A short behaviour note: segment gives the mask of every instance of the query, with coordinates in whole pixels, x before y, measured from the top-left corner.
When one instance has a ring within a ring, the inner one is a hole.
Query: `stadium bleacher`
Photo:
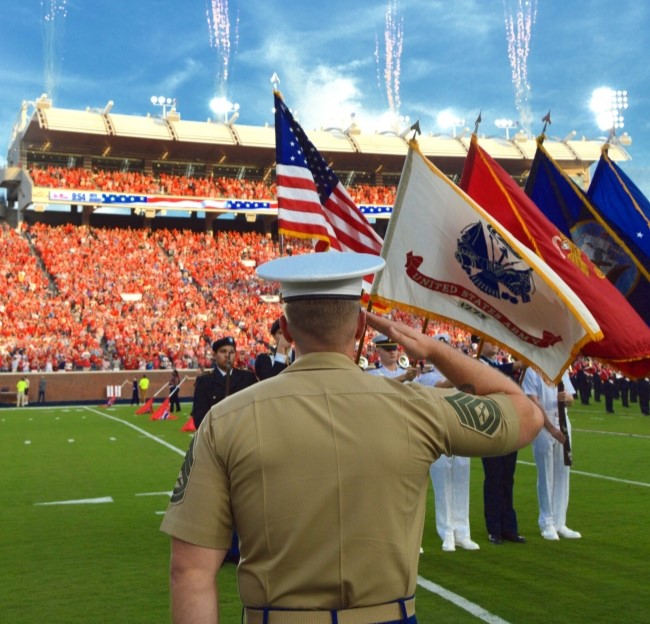
[[[249,365],[257,353],[268,351],[270,325],[279,314],[279,306],[263,295],[275,295],[274,286],[256,279],[254,267],[281,254],[277,241],[268,234],[231,232],[203,233],[162,229],[157,230],[83,227],[67,224],[58,227],[37,223],[23,226],[19,232],[4,226],[0,240],[0,286],[3,296],[0,342],[0,368],[5,371],[150,369],[207,367],[211,363],[210,344],[215,338],[228,334],[237,337],[241,367]],[[430,331],[453,333],[458,342],[468,343],[466,334],[434,323]],[[296,239],[292,244],[294,254],[310,251],[310,244]]]
[[[278,304],[270,301],[274,288],[255,279],[254,267],[293,246],[294,254],[311,251],[310,243],[298,240],[279,241],[276,216],[271,209],[254,214],[225,204],[252,200],[272,203],[276,200],[274,128],[181,120],[179,115],[157,118],[59,109],[44,95],[25,110],[12,140],[0,183],[6,190],[7,206],[0,244],[0,369],[4,371],[193,368],[211,365],[210,341],[219,335],[232,334],[238,339],[241,366],[247,366],[257,353],[268,349],[270,325],[280,312]],[[400,135],[345,133],[319,129],[310,132],[310,137],[360,207],[392,207],[407,145]],[[428,136],[420,136],[422,151],[450,177],[459,176],[467,150],[467,138]],[[526,175],[535,140],[503,141],[480,137],[487,149],[515,177]],[[570,173],[585,172],[595,158],[583,142],[547,142]],[[117,213],[104,194],[122,194],[118,199],[127,203],[136,195],[155,196],[163,201],[148,209],[147,202]],[[468,351],[472,348],[468,332],[431,321],[427,333],[448,333],[456,344]],[[373,227],[382,235],[390,211],[373,219]],[[392,314],[418,326],[422,321],[397,311]],[[214,198],[218,204],[202,211],[198,204]],[[191,205],[173,213],[182,200]],[[369,345],[366,350],[371,364],[375,358]],[[618,160],[629,157],[613,149]]]

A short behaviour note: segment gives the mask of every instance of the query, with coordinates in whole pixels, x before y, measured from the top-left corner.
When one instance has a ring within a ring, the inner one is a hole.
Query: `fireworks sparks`
[[[41,0],[41,4],[44,14],[44,20],[47,22],[54,22],[58,17],[65,18],[67,15],[67,0]]]
[[[403,19],[397,16],[397,0],[389,0],[387,6],[384,37],[385,51],[384,59],[383,80],[390,110],[394,115],[398,115],[401,102],[400,95],[401,58],[403,45]],[[380,67],[381,63],[380,42],[376,41],[375,55],[378,71],[378,81],[380,88],[382,85]]]
[[[208,26],[210,46],[216,50],[218,57],[215,77],[218,94],[224,95],[231,68],[231,54],[235,54],[238,42],[238,34],[239,16],[235,18],[234,26],[231,30],[231,22],[229,12],[229,4],[227,0],[207,0],[206,17]]]
[[[532,119],[529,103],[529,98],[531,89],[528,80],[527,62],[529,53],[532,30],[536,18],[537,8],[537,0],[504,0],[505,23],[508,54],[511,66],[515,98],[515,104],[520,116],[520,123],[524,128],[528,128]]]
[[[41,0],[41,8],[43,16],[44,36],[44,76],[45,90],[52,99],[58,77],[60,63],[63,57],[62,51],[63,29],[65,17],[67,16],[67,0]]]

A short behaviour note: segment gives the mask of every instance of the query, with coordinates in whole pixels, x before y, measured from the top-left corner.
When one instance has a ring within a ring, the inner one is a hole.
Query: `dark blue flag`
[[[623,227],[608,214],[616,204],[620,204],[620,184],[616,190],[601,183],[598,200],[588,197],[557,164],[548,153],[539,139],[537,149],[525,191],[545,215],[561,232],[576,244],[624,296],[645,322],[650,326],[650,271],[648,267],[648,257],[630,234],[628,226]],[[650,243],[647,219],[645,225],[645,244]],[[608,211],[604,209],[602,204],[607,204]],[[614,186],[610,177],[609,186]]]
[[[610,160],[605,148],[602,153],[587,194],[591,201],[597,206],[603,217],[627,237],[627,241],[636,259],[645,267],[646,273],[650,271],[650,202],[621,169],[620,167]]]

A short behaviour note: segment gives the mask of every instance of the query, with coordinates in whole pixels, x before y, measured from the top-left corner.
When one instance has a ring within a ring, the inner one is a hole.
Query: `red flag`
[[[477,138],[473,135],[460,184],[463,189],[514,236],[551,266],[578,295],[594,316],[604,334],[603,340],[586,344],[582,351],[586,355],[608,361],[627,375],[633,377],[644,377],[650,375],[650,329],[620,293],[579,249],[551,223],[503,168],[494,161],[478,144]]]
[[[196,431],[196,429],[193,418],[190,416],[186,422],[181,428],[180,430],[183,432],[192,432]]]
[[[176,417],[170,413],[170,398],[166,397],[161,404],[151,416],[149,420],[176,420]]]
[[[150,413],[153,411],[153,407],[154,399],[153,397],[149,399],[134,413],[137,415],[141,415],[145,414]]]

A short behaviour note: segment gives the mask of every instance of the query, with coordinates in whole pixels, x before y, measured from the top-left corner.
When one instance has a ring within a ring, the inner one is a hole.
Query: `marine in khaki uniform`
[[[541,413],[513,381],[447,346],[407,327],[364,312],[358,307],[363,277],[382,268],[383,259],[365,254],[323,253],[280,258],[258,268],[261,278],[281,281],[285,309],[281,321],[284,335],[295,344],[297,360],[278,376],[229,397],[211,409],[192,441],[161,528],[172,536],[171,575],[172,615],[175,624],[213,624],[218,621],[218,591],[215,580],[235,527],[240,537],[239,589],[247,624],[366,624],[416,622],[414,598],[430,466],[441,454],[475,456],[508,452],[531,442],[542,424]],[[355,341],[361,337],[367,318],[368,324],[400,344],[413,359],[429,359],[448,380],[474,395],[454,389],[439,390],[365,374],[353,361]]]

